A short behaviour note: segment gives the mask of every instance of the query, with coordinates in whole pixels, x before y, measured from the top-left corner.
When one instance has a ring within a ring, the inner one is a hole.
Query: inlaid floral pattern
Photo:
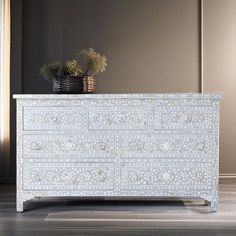
[[[140,109],[140,107],[135,107],[115,109],[111,107],[111,108],[106,109],[102,108],[94,108],[92,112],[90,109],[89,118],[89,128],[92,129],[143,129],[147,128],[148,120],[147,121],[148,114],[148,110],[147,112],[146,108]]]
[[[181,185],[183,186],[187,185],[189,186],[193,185],[197,186],[202,185],[200,186],[205,186],[209,185],[208,180],[208,176],[209,170],[205,169],[190,167],[173,167],[169,168],[161,167],[144,167],[142,168],[136,168],[124,169],[122,173],[122,183],[125,187],[127,185],[131,188],[136,187],[133,185],[159,185],[157,186],[165,185],[169,185],[177,187]]]
[[[110,157],[114,156],[114,136],[109,136],[101,138],[98,136],[87,136],[89,135],[74,136],[66,137],[68,136],[50,135],[24,135],[24,149],[25,157],[30,156],[36,156],[40,157],[41,155],[50,154],[62,154],[60,155],[76,154],[79,156],[90,156],[90,157],[102,155],[105,156],[110,156]]]
[[[165,138],[148,138],[144,136],[143,137],[135,138],[124,138],[124,144],[126,153],[131,153],[135,155],[134,153],[140,153],[153,154],[164,153],[162,154],[172,153],[176,154],[187,153],[191,154],[195,153],[199,153],[206,154],[207,152],[211,152],[213,147],[210,147],[208,142],[207,139],[201,138],[198,139],[194,138],[175,138],[171,139]]]
[[[213,129],[214,125],[213,121],[215,118],[216,114],[212,107],[206,106],[206,109],[202,106],[198,107],[192,107],[191,109],[185,106],[181,107],[182,106],[176,107],[175,106],[168,109],[160,109],[156,106],[154,110],[155,128],[157,129],[166,128],[171,129],[169,128],[180,129],[192,129],[190,128],[197,129],[195,128],[202,129]]]
[[[65,107],[52,107],[48,109],[46,109],[43,107],[38,108],[32,107],[25,107],[24,110],[24,129],[27,130],[41,130],[68,129],[73,129],[77,127],[77,129],[79,128],[81,120],[83,113],[82,111],[76,109]]]
[[[179,111],[181,112],[172,112],[174,113],[167,112],[163,112],[160,118],[160,122],[165,124],[178,123],[194,124],[194,123],[198,124],[205,121],[206,117],[206,114],[203,112],[185,112]]]
[[[112,188],[113,180],[113,173],[114,169],[111,164],[103,164],[101,165],[97,164],[92,166],[87,164],[80,163],[75,165],[71,164],[66,166],[64,165],[56,165],[48,164],[28,165],[25,168],[24,177],[24,189],[40,189],[44,190],[49,189],[81,189],[100,188],[107,189]]]

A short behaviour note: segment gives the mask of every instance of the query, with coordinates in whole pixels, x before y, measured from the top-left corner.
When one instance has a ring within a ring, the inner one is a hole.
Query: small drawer
[[[23,130],[77,130],[83,128],[87,126],[86,112],[78,107],[60,107],[52,106],[42,107],[25,106],[23,109]]]
[[[139,162],[127,163],[121,163],[121,189],[138,190],[143,190],[147,189],[156,190],[167,189],[171,190],[176,189],[189,189],[193,188],[202,189],[206,189],[211,187],[212,172],[211,171],[212,167],[210,163],[202,163],[198,162],[182,161],[177,159],[167,161],[159,160],[159,162],[144,162],[142,163],[139,159]]]
[[[72,157],[76,158],[91,157],[97,157],[114,158],[115,148],[115,141],[113,135],[77,135],[23,135],[23,154],[24,158],[48,158],[46,159],[55,158],[68,158]]]
[[[108,107],[91,107],[89,110],[89,129],[92,130],[132,130],[147,129],[148,125],[148,116],[149,118],[151,113],[150,111],[147,107],[129,106],[131,107],[117,106],[113,106]]]
[[[60,191],[71,190],[113,190],[114,174],[114,163],[51,163],[43,162],[41,163],[24,163],[23,168],[23,190],[49,190],[53,191],[56,190]]]
[[[121,157],[126,158],[153,158],[157,159],[162,158],[176,158],[176,157],[192,159],[199,159],[206,158],[204,159],[215,158],[217,150],[217,138],[212,134],[178,134],[170,133],[168,134],[154,134],[148,135],[144,134],[140,134],[122,135],[119,140],[120,140],[119,146],[120,152]]]
[[[208,129],[210,130],[218,128],[217,119],[217,113],[215,109],[211,106],[179,106],[159,107],[157,105],[154,109],[154,129],[177,129],[175,130],[192,129]]]

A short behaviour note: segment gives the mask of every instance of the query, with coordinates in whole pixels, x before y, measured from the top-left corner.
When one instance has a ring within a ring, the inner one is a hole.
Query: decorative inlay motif
[[[190,123],[196,124],[194,123],[199,124],[205,121],[206,119],[204,112],[198,113],[200,112],[188,112],[190,113],[182,112],[177,112],[170,114],[167,112],[162,114],[160,119],[162,123],[181,123],[192,124]]]
[[[71,129],[78,129],[82,122],[83,116],[82,112],[77,109],[79,108],[67,107],[24,107],[24,129],[27,130],[53,130],[58,129],[56,130]]]
[[[214,127],[213,121],[216,114],[212,109],[213,108],[209,106],[195,107],[183,107],[179,106],[179,107],[168,108],[164,109],[156,108],[154,110],[155,128],[158,129],[166,128],[171,129],[194,129],[198,128],[205,129],[213,129]]]
[[[142,165],[136,166],[132,164],[128,163],[129,164],[123,164],[121,171],[121,180],[122,188],[127,189],[137,189],[135,188],[141,189],[144,185],[147,190],[149,185],[158,185],[158,188],[162,188],[162,185],[166,185],[169,188],[180,188],[181,185],[183,189],[184,187],[195,185],[194,189],[195,188],[201,189],[210,186],[210,181],[211,171],[210,167],[206,166],[207,167],[202,168],[202,166],[192,165],[187,163],[181,167],[179,164],[175,165],[166,165],[164,164],[158,165],[155,163],[150,163]]]
[[[122,149],[121,155],[124,157],[157,157],[161,155],[163,158],[164,156],[171,157],[182,156],[182,157],[186,156],[187,158],[195,156],[193,155],[209,156],[213,156],[215,153],[216,144],[216,140],[212,139],[209,140],[209,135],[202,135],[196,136],[198,135],[193,136],[189,135],[176,135],[172,134],[170,135],[137,135],[123,136],[121,139],[121,151]]]
[[[167,107],[174,106],[172,107],[181,106],[190,106],[188,105],[195,106],[211,106],[215,104],[213,100],[209,98],[207,98],[195,99],[190,97],[186,99],[187,98],[177,98],[176,96],[172,98],[158,99],[156,99],[155,104],[155,106],[159,106],[157,107],[163,106]],[[217,104],[217,101],[216,102]]]
[[[56,189],[60,190],[71,189],[113,189],[113,175],[114,169],[113,164],[109,163],[102,163],[104,164],[96,163],[87,164],[89,163],[54,164],[50,163],[45,164],[28,164],[24,166],[24,173],[23,177],[24,181],[24,189],[38,189],[45,190],[50,189],[54,190]]]
[[[24,135],[23,141],[24,145],[23,153],[24,151],[24,157],[33,157],[33,156],[45,158],[45,154],[50,154],[49,158],[56,156],[53,154],[59,154],[62,156],[72,154],[81,157],[87,156],[88,157],[97,157],[99,156],[114,157],[114,136],[105,136],[101,137],[97,135],[79,135],[81,136],[76,135],[72,136],[66,135]]]
[[[148,111],[144,106],[143,108],[137,107],[102,107],[94,108],[94,107],[89,110],[89,129],[145,129],[147,128],[148,120]]]

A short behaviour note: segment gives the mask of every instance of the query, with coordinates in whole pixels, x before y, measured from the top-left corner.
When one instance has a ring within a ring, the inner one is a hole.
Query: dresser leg
[[[16,208],[17,212],[23,212],[24,210],[24,202],[22,201],[17,201],[17,205]]]
[[[211,212],[216,212],[218,208],[218,204],[217,201],[211,201],[210,204],[210,208]]]
[[[210,206],[210,211],[212,212],[216,212],[218,208],[218,202],[215,200],[209,201],[211,200],[205,200],[205,205]]]

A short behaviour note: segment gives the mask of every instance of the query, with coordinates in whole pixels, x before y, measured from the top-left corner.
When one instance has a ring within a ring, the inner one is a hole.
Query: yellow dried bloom
[[[64,73],[65,75],[76,76],[80,76],[82,74],[82,70],[77,60],[69,60],[65,62],[64,69]]]
[[[81,64],[84,76],[93,76],[100,72],[104,72],[106,68],[107,64],[107,60],[106,56],[96,52],[93,48],[89,48],[81,51],[79,55],[80,56],[79,60]]]

